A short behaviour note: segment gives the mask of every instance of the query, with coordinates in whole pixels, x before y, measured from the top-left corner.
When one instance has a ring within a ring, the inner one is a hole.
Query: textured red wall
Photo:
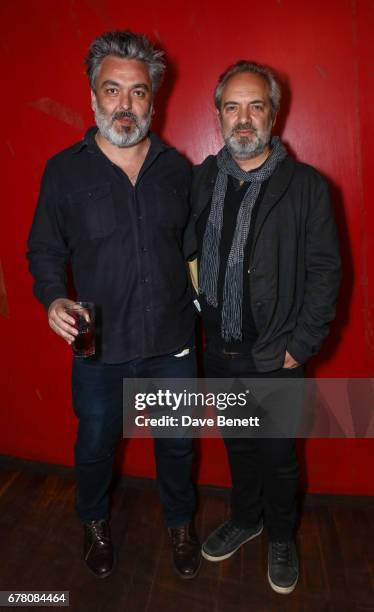
[[[117,0],[1,1],[2,107],[2,183],[5,192],[1,206],[0,247],[0,452],[35,459],[71,465],[75,428],[70,395],[70,349],[49,330],[43,309],[30,294],[32,285],[25,259],[25,244],[38,192],[39,181],[46,158],[80,138],[92,121],[88,88],[82,62],[90,40],[104,30],[126,28],[144,32],[163,45],[171,62],[168,79],[159,94],[155,129],[196,163],[222,146],[212,103],[212,91],[218,75],[228,64],[242,57],[270,64],[282,74],[288,84],[284,110],[277,128],[296,157],[317,167],[330,181],[343,250],[344,280],[336,324],[320,356],[310,367],[314,375],[363,377],[374,376],[373,325],[374,284],[373,279],[374,180],[372,164],[374,89],[373,55],[374,5],[372,0],[269,0],[258,2],[238,0],[233,4],[191,0],[183,6],[176,1],[124,3]],[[310,492],[373,493],[374,446],[371,440],[313,440],[300,444],[305,486]],[[230,480],[221,441],[199,442],[200,454],[199,482],[226,485]],[[151,441],[132,441],[120,459],[128,473],[148,476],[154,473]]]

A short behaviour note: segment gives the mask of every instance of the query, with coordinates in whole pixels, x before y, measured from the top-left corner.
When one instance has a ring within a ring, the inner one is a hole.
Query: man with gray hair
[[[165,70],[163,53],[155,48],[145,36],[126,31],[105,33],[92,42],[86,62],[91,91],[91,100],[97,126],[88,130],[84,139],[50,159],[45,169],[38,205],[29,239],[29,265],[35,281],[34,293],[47,310],[50,328],[71,345],[78,332],[66,308],[71,305],[66,284],[66,266],[70,262],[78,300],[94,302],[97,315],[98,353],[95,357],[73,360],[73,405],[79,422],[75,453],[77,485],[76,510],[84,525],[84,556],[87,566],[96,577],[104,578],[112,574],[115,558],[109,528],[109,492],[115,448],[122,426],[122,385],[125,378],[190,378],[196,375],[194,347],[194,313],[191,300],[191,289],[182,248],[184,231],[189,214],[190,169],[184,158],[149,130],[154,109],[153,102]],[[160,496],[172,544],[175,570],[183,578],[194,578],[201,562],[200,548],[193,526],[195,498],[191,477],[193,456],[191,439],[155,439],[155,458]]]
[[[326,182],[312,167],[297,162],[289,156],[279,137],[271,137],[280,102],[281,90],[278,80],[269,68],[249,61],[239,61],[221,76],[215,91],[215,103],[225,144],[216,156],[209,156],[195,171],[192,190],[193,213],[188,232],[190,242],[195,234],[199,277],[200,300],[206,335],[205,374],[212,378],[303,378],[305,362],[319,350],[334,315],[340,277],[340,262],[336,229],[330,206]],[[228,559],[244,544],[261,533],[265,523],[269,537],[268,560],[268,581],[277,593],[289,593],[295,588],[298,578],[298,558],[294,537],[297,514],[296,499],[298,470],[294,438],[225,438],[232,478],[231,518],[214,531],[203,544],[202,555],[211,562]],[[195,252],[191,241],[190,254]]]

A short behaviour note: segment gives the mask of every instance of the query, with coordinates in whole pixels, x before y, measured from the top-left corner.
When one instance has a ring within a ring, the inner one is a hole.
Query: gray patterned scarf
[[[223,292],[221,331],[222,338],[227,342],[231,340],[242,340],[242,314],[244,249],[248,236],[253,208],[260,191],[262,182],[266,181],[273,173],[276,167],[287,155],[286,150],[278,137],[273,137],[271,141],[271,154],[260,168],[247,172],[241,169],[235,161],[226,146],[221,149],[217,156],[218,173],[213,192],[211,208],[204,236],[200,269],[200,292],[205,295],[206,302],[214,307],[218,307],[217,290],[220,261],[220,244],[222,229],[224,204],[227,187],[228,175],[232,176],[240,181],[250,182],[239,209],[232,243],[226,267]]]

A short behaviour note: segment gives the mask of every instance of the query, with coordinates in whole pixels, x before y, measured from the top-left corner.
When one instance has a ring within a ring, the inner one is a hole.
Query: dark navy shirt
[[[77,299],[95,303],[98,316],[101,360],[108,363],[115,363],[174,352],[185,344],[193,333],[194,315],[191,299],[191,290],[183,249],[184,231],[189,215],[190,167],[184,158],[174,149],[161,142],[155,134],[150,134],[151,145],[134,187],[125,173],[108,159],[97,145],[95,139],[96,128],[90,128],[83,140],[50,159],[47,163],[42,182],[39,200],[28,242],[28,255],[30,270],[35,280],[34,293],[47,309],[54,299],[67,296],[66,275],[67,263],[71,264]]]

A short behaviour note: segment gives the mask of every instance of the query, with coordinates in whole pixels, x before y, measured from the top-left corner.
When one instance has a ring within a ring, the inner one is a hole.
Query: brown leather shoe
[[[112,573],[114,566],[115,559],[114,552],[111,540],[110,531],[108,521],[104,520],[92,521],[84,524],[84,559],[89,569],[96,577],[105,578]]]
[[[195,577],[199,570],[201,562],[201,547],[196,535],[193,524],[190,523],[181,527],[168,529],[171,539],[173,551],[173,564],[176,571],[181,578],[186,579],[191,579]]]

